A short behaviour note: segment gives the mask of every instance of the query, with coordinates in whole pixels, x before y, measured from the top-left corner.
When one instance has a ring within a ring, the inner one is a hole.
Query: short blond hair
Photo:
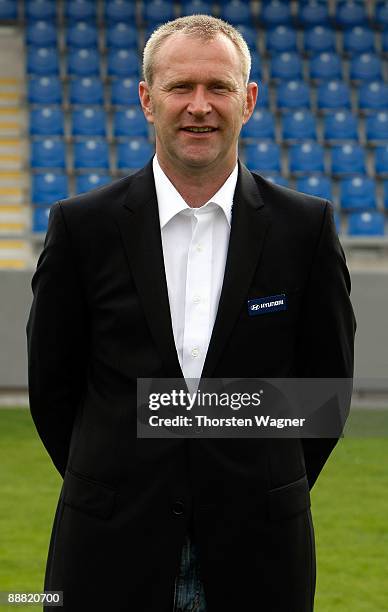
[[[180,32],[188,36],[197,37],[204,40],[212,40],[221,34],[227,36],[234,44],[239,54],[241,61],[244,83],[248,84],[251,65],[251,57],[249,49],[246,42],[241,34],[232,26],[226,22],[218,18],[208,15],[197,14],[178,18],[161,25],[153,32],[144,48],[143,57],[143,77],[149,86],[152,86],[154,75],[155,56],[165,40],[175,33]]]

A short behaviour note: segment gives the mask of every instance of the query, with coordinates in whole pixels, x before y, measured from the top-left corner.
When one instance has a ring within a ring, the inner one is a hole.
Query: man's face
[[[257,96],[257,84],[251,83],[246,87],[243,80],[240,57],[233,43],[223,34],[213,40],[207,41],[177,33],[168,38],[159,50],[155,59],[153,84],[150,88],[143,80],[139,86],[139,93],[143,109],[147,120],[155,125],[156,137],[156,149],[159,161],[163,164],[184,171],[199,169],[219,169],[230,168],[236,160],[238,138],[242,125],[247,122],[253,111]],[[198,131],[199,127],[207,131]]]

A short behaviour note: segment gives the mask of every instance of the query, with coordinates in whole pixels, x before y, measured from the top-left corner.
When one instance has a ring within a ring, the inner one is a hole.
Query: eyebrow
[[[239,86],[232,80],[212,79],[205,85],[212,86],[218,86],[228,88],[235,89]],[[190,86],[194,84],[194,82],[190,80],[182,78],[183,79],[176,79],[171,81],[164,84],[163,87],[170,88],[179,85],[185,85]]]

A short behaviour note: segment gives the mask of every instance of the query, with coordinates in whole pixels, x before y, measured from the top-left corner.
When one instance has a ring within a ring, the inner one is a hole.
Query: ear
[[[139,82],[139,95],[140,101],[146,120],[150,123],[154,123],[154,119],[153,115],[152,108],[151,98],[149,85],[144,81]]]
[[[251,116],[254,110],[257,101],[258,91],[258,86],[256,82],[251,82],[247,85],[243,119],[243,125],[247,123]]]

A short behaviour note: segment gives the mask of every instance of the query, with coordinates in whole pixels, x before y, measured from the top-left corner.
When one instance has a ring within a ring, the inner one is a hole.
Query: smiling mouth
[[[211,133],[216,131],[217,129],[218,128],[208,127],[187,127],[185,128],[181,128],[183,132],[184,131],[188,133],[195,134]]]

